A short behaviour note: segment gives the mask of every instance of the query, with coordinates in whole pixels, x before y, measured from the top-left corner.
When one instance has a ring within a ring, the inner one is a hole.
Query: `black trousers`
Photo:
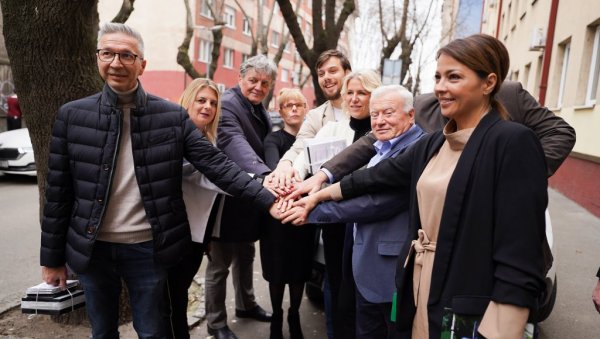
[[[349,281],[348,277],[352,277],[351,267],[344,267],[344,252],[348,252],[348,248],[344,246],[350,246],[350,259],[351,261],[352,237],[348,240],[346,234],[346,224],[329,224],[322,227],[322,234],[324,246],[324,253],[331,294],[333,327],[335,339],[351,339],[355,338],[355,292],[353,280]]]
[[[177,265],[170,269],[168,273],[168,295],[171,308],[170,324],[171,328],[169,332],[169,338],[186,339],[190,338],[187,320],[188,292],[194,277],[198,271],[202,261],[205,245],[201,243],[192,242],[192,248]]]

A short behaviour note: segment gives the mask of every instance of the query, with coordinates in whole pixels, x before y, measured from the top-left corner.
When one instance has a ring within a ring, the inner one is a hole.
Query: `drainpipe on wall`
[[[540,90],[539,98],[539,102],[541,106],[545,106],[545,99],[548,81],[548,77],[552,52],[555,29],[558,7],[559,0],[552,0],[549,19],[547,35],[546,40],[546,44],[544,50],[543,65],[541,78],[541,82],[539,86]]]
[[[483,25],[484,15],[486,3],[488,1],[484,0],[483,0],[482,5],[481,15],[480,20],[480,29],[479,33],[482,33],[482,29]]]
[[[498,39],[500,39],[499,37],[501,21],[502,9],[503,1],[501,0],[499,0],[498,7],[498,12],[497,25],[495,37]]]

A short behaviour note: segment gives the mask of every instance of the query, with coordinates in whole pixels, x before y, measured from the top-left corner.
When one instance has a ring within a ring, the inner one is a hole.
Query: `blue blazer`
[[[391,303],[395,287],[395,272],[399,253],[407,239],[408,231],[408,210],[409,204],[407,192],[393,192],[384,194],[365,195],[352,199],[336,202],[330,201],[319,204],[310,214],[307,222],[317,224],[338,223],[343,222],[356,223],[356,233],[352,253],[352,272],[358,290],[365,299],[372,303]],[[415,125],[398,140],[384,158],[393,157],[403,152],[424,134],[421,128]]]

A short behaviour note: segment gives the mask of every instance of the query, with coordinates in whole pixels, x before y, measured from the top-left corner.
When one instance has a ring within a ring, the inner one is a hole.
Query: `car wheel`
[[[555,274],[553,285],[551,279],[547,279],[548,284],[552,284],[552,286],[548,286],[542,300],[544,301],[540,305],[537,316],[537,322],[541,322],[548,318],[552,311],[555,304],[557,292],[557,279]]]

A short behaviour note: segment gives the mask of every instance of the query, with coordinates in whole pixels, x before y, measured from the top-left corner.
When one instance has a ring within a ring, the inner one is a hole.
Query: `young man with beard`
[[[296,141],[280,160],[277,167],[267,179],[273,183],[282,186],[288,187],[295,175],[292,165],[295,159],[304,147],[304,139],[313,138],[322,127],[327,123],[331,121],[338,121],[349,118],[341,109],[342,101],[341,95],[342,81],[347,74],[352,71],[350,63],[348,59],[341,51],[331,49],[322,53],[317,60],[315,66],[317,70],[319,85],[323,93],[328,100],[320,106],[309,111],[303,124],[296,137]],[[298,177],[296,181],[300,181]]]
[[[342,102],[341,90],[344,77],[352,71],[348,58],[341,52],[337,50],[327,50],[320,55],[315,65],[317,69],[319,86],[328,100],[320,106],[309,111],[296,137],[296,141],[280,160],[277,167],[266,179],[274,187],[289,187],[295,182],[301,181],[292,165],[294,161],[304,148],[304,140],[315,136],[323,126],[329,122],[348,120],[349,116],[341,110]],[[331,302],[332,308],[331,315],[333,323],[334,338],[350,339],[354,337],[354,293],[352,281],[343,282],[342,275],[342,257],[347,245],[351,251],[351,243],[345,245],[345,227],[325,227],[322,231],[327,274],[331,293]]]

